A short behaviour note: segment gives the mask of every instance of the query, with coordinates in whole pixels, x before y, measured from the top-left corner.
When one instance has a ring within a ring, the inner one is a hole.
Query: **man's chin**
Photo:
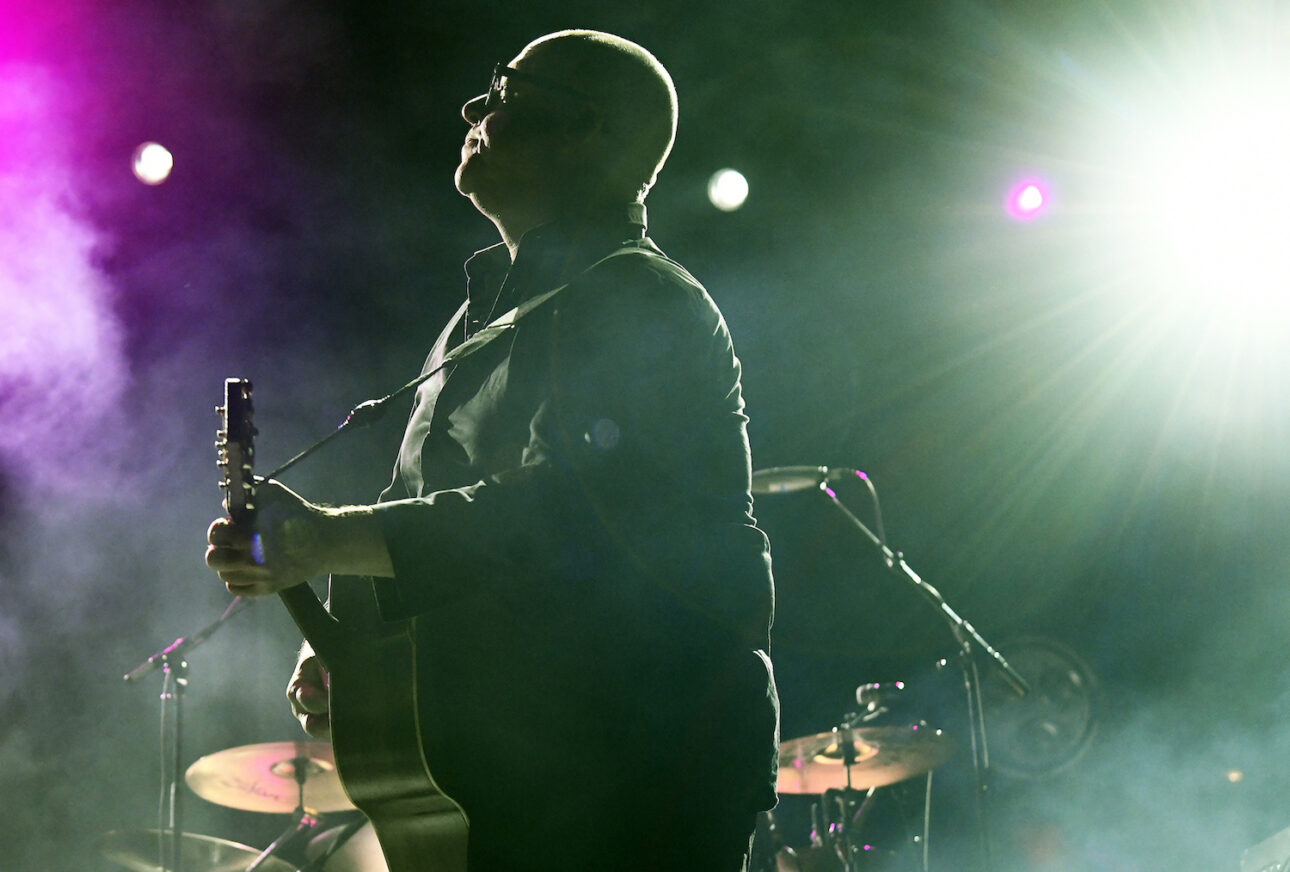
[[[490,185],[488,178],[481,178],[480,171],[482,167],[472,166],[470,162],[464,162],[457,168],[454,178],[455,187],[460,194],[475,201],[478,207],[481,196],[485,201],[493,199],[487,192],[496,185]]]
[[[459,193],[470,200],[478,211],[487,216],[495,214],[494,206],[498,199],[486,184],[481,183],[480,179],[476,178],[474,173],[459,170],[455,177],[455,186]]]
[[[465,162],[458,166],[455,172],[454,179],[454,184],[459,193],[468,198],[471,194],[474,186],[470,177],[470,173]]]

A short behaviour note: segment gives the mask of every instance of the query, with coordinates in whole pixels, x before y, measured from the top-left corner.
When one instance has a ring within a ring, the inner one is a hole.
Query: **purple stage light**
[[[1009,215],[1016,220],[1030,220],[1036,217],[1046,210],[1049,200],[1049,193],[1045,184],[1037,180],[1026,180],[1017,184],[1010,190],[1006,202],[1005,207]]]

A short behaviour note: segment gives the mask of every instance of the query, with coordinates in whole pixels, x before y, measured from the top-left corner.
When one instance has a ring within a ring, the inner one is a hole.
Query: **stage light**
[[[1249,457],[1266,455],[1270,463],[1282,453],[1274,428],[1283,426],[1290,375],[1290,259],[1285,252],[1290,210],[1290,93],[1283,85],[1290,73],[1290,41],[1262,15],[1196,21],[1180,13],[1155,42],[1143,42],[1141,53],[1104,76],[1106,100],[1098,99],[1076,162],[1066,165],[1078,176],[1079,202],[1063,209],[1062,222],[1075,256],[1066,266],[1105,307],[1107,347],[1114,349],[1125,381],[1147,375],[1173,398],[1161,431],[1208,440],[1208,451],[1239,444]]]
[[[1236,303],[1257,313],[1284,307],[1290,276],[1284,251],[1286,227],[1290,224],[1290,175],[1285,156],[1290,153],[1290,121],[1250,105],[1230,112],[1217,112],[1196,121],[1188,137],[1163,160],[1159,170],[1158,254],[1169,259],[1186,280],[1182,287],[1215,303]],[[1282,96],[1282,112],[1290,108]]]
[[[743,206],[749,193],[749,185],[743,174],[734,169],[726,168],[715,172],[708,182],[708,195],[711,203],[719,210],[729,212],[737,210]]]
[[[1269,317],[1285,326],[1290,310],[1290,261],[1285,254],[1286,229],[1290,220],[1290,96],[1282,85],[1290,69],[1283,61],[1275,71],[1264,64],[1244,69],[1229,57],[1227,65],[1194,72],[1190,81],[1180,79],[1173,94],[1138,95],[1133,125],[1118,132],[1118,161],[1114,168],[1115,188],[1106,192],[1120,213],[1119,243],[1124,254],[1138,263],[1156,291],[1174,307],[1188,307],[1210,322],[1241,320],[1241,329],[1266,327]]]
[[[1043,183],[1033,180],[1028,180],[1015,185],[1010,191],[1006,201],[1005,208],[1009,215],[1017,220],[1029,220],[1035,218],[1045,210],[1049,200],[1046,187]]]
[[[132,170],[137,179],[143,183],[152,186],[158,185],[166,181],[173,167],[173,157],[170,151],[157,142],[146,142],[135,148],[132,159]]]

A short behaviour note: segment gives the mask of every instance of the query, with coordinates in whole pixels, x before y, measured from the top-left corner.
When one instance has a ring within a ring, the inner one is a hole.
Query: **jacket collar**
[[[632,203],[625,207],[557,220],[531,229],[521,238],[513,264],[505,244],[501,243],[478,251],[466,261],[465,268],[471,289],[488,294],[503,284],[523,283],[527,294],[545,290],[538,285],[558,285],[609,252],[627,243],[644,238],[646,230],[646,210],[644,204]]]

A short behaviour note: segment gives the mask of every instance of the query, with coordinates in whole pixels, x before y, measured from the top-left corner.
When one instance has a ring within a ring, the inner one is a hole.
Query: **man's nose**
[[[484,116],[484,109],[487,98],[487,95],[480,95],[465,103],[462,108],[461,113],[464,120],[473,125],[479,123]]]

